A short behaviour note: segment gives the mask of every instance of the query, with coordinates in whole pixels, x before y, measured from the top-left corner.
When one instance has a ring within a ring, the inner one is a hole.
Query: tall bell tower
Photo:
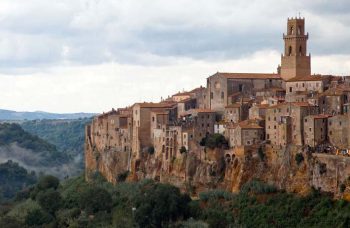
[[[288,80],[295,77],[311,76],[311,59],[310,55],[307,55],[307,46],[308,34],[309,33],[305,34],[305,18],[288,18],[287,25],[287,35],[283,34],[284,44],[285,42],[284,53],[281,57],[281,76],[283,80]]]

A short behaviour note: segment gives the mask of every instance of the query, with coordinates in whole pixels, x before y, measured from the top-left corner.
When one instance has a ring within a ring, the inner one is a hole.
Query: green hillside
[[[83,165],[83,159],[82,159],[84,152],[84,137],[85,125],[91,122],[91,118],[83,118],[85,119],[69,120],[42,120],[26,121],[21,124],[22,128],[27,131],[38,136],[43,139],[57,147],[57,149],[70,157],[77,160],[78,164],[82,169]]]
[[[28,164],[31,165],[45,165],[49,166],[54,165],[58,165],[69,161],[69,157],[65,154],[58,151],[55,145],[51,144],[35,135],[31,134],[22,129],[20,125],[12,123],[4,123],[0,125],[0,148],[6,149],[14,145],[32,152],[33,154],[38,156],[38,159],[30,161],[33,162],[37,162],[37,164]],[[2,153],[0,149],[0,155],[5,155]],[[13,153],[14,156],[17,153]]]
[[[173,186],[148,180],[144,180],[136,183],[120,183],[114,186],[104,181],[101,176],[97,175],[90,182],[86,182],[82,176],[59,183],[58,179],[51,176],[42,177],[34,188],[20,200],[7,207],[6,211],[0,214],[0,227],[11,225],[15,227],[127,227],[220,227],[339,227],[349,227],[350,217],[350,203],[342,200],[333,200],[331,196],[322,194],[316,190],[307,196],[303,197],[276,190],[273,186],[266,185],[258,181],[253,181],[246,184],[237,195],[221,190],[215,190],[201,193],[198,199],[191,199],[188,195],[181,193],[179,189]]]
[[[35,183],[36,183],[36,177],[35,172],[30,172],[30,173],[24,168],[18,165],[18,163],[13,162],[10,160],[5,163],[1,164],[0,165],[0,200],[6,200],[10,199],[14,197],[18,191],[22,190]]]

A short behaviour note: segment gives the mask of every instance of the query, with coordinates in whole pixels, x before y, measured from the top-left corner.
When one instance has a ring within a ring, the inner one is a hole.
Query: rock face
[[[169,161],[163,159],[147,152],[143,152],[141,157],[137,159],[129,153],[111,149],[100,151],[87,138],[85,146],[86,174],[87,179],[92,172],[99,171],[109,181],[113,183],[120,181],[120,176],[128,174],[127,181],[136,181],[147,178],[166,183],[170,183],[194,195],[206,190],[219,188],[237,193],[243,184],[253,179],[258,179],[274,185],[278,188],[303,195],[307,194],[313,188],[332,193],[338,198],[349,195],[348,178],[350,174],[350,157],[321,154],[313,154],[300,147],[291,145],[286,148],[274,148],[269,145],[261,148],[253,147],[241,147],[229,150],[217,149],[205,149],[199,146],[192,151],[184,153]],[[296,157],[299,152],[302,156],[301,162],[297,163]],[[339,189],[341,184],[345,184],[345,191]]]

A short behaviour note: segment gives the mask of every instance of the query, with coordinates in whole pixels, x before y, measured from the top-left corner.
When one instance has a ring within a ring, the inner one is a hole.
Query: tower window
[[[292,46],[289,46],[288,55],[291,56],[292,54]]]
[[[302,46],[300,46],[299,49],[299,54],[301,57],[302,53]]]
[[[290,34],[292,34],[293,36],[294,32],[294,27],[292,25],[290,28]]]
[[[298,35],[301,35],[302,34],[301,30],[302,32],[301,26],[298,26]]]

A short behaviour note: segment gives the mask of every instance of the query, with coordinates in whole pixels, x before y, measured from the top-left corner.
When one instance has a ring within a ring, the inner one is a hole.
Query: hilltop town
[[[221,188],[234,192],[239,190],[242,185],[251,179],[259,179],[291,192],[306,194],[313,188],[332,193],[337,197],[350,197],[350,191],[350,159],[349,155],[350,139],[348,130],[350,125],[350,78],[341,76],[312,74],[311,67],[311,57],[307,49],[308,34],[305,30],[305,18],[288,18],[286,34],[283,34],[284,48],[276,73],[234,73],[218,72],[207,78],[207,87],[199,87],[189,91],[179,92],[157,103],[144,102],[135,104],[125,108],[117,108],[95,117],[90,125],[86,126],[85,151],[86,175],[87,179],[97,171],[113,183],[124,181],[134,181],[149,178],[162,182],[171,183],[194,195],[206,189]]]

